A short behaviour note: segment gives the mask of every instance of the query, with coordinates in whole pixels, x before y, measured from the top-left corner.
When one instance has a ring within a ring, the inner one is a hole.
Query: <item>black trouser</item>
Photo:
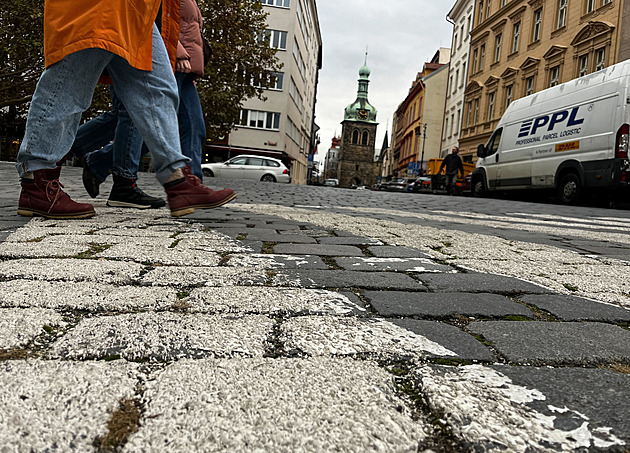
[[[457,173],[447,173],[446,176],[446,190],[448,194],[452,194],[452,188],[453,184],[457,181]]]

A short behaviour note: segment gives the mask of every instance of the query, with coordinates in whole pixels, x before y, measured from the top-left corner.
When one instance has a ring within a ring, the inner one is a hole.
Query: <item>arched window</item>
[[[359,131],[355,129],[352,134],[352,144],[358,144],[359,142]]]
[[[362,135],[361,145],[368,145],[369,138],[369,134],[368,131],[364,131]]]

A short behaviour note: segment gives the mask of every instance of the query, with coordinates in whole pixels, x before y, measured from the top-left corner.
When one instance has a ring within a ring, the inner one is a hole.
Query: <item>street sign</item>
[[[415,175],[419,174],[420,164],[419,162],[409,162],[408,165],[407,174],[411,175]]]

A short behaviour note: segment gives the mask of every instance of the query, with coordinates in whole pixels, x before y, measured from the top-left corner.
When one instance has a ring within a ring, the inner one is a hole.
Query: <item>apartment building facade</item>
[[[623,11],[623,0],[581,0],[577,1],[559,0],[476,0],[473,23],[470,40],[469,74],[465,94],[465,100],[460,141],[460,156],[469,161],[475,161],[477,145],[486,142],[510,102],[514,100],[598,70],[620,61]]]
[[[269,45],[277,49],[277,58],[283,65],[282,72],[278,73],[275,87],[265,91],[266,101],[251,99],[245,101],[241,113],[240,122],[221,146],[229,148],[232,153],[251,153],[267,155],[279,158],[290,165],[292,182],[306,185],[308,172],[308,155],[313,152],[316,127],[314,117],[318,77],[322,62],[322,41],[316,4],[316,0],[261,0],[268,15],[267,20],[267,36]]]
[[[470,43],[470,33],[472,29],[474,6],[474,0],[457,0],[455,4],[446,17],[453,25],[451,52],[448,81],[442,133],[441,157],[446,156],[454,146],[459,146],[459,137],[464,109],[464,94],[466,86]]]
[[[397,176],[410,176],[407,171],[410,163],[420,163],[420,169],[426,169],[427,160],[440,156],[442,130],[443,124],[445,99],[449,72],[450,48],[440,48],[431,60],[423,65],[422,71],[418,73],[405,99],[399,106],[395,113],[393,122],[394,126],[392,143],[394,160],[397,164],[396,170]]]

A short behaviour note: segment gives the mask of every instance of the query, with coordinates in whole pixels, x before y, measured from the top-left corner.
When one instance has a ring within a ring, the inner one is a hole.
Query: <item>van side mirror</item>
[[[486,150],[484,145],[483,144],[479,144],[477,150],[477,156],[481,158],[482,158],[486,156]]]

